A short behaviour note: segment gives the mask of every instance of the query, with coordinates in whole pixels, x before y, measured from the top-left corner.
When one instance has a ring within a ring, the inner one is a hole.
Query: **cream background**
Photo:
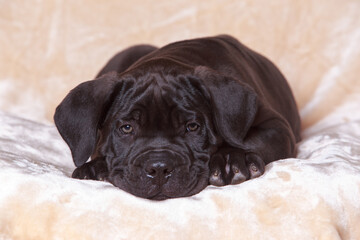
[[[107,1],[86,0],[64,1],[60,0],[12,1],[0,0],[0,109],[31,119],[51,122],[54,109],[68,91],[82,81],[93,79],[96,74],[109,58],[118,51],[133,44],[140,43],[148,43],[161,46],[174,41],[195,37],[208,36],[224,33],[232,34],[245,44],[265,55],[277,64],[290,82],[302,114],[304,128],[316,123],[353,93],[359,92],[358,69],[360,65],[360,0],[307,0],[303,1],[267,0],[228,0],[224,1],[216,0],[190,0],[156,1],[146,0],[124,1],[107,0]],[[318,91],[328,93],[319,97]]]
[[[0,0],[0,239],[182,239],[285,239],[360,240],[360,110],[360,0],[281,1],[277,0],[235,1],[231,0],[115,1],[76,0],[72,1],[50,0],[11,1]],[[297,158],[278,161],[267,166],[265,174],[260,178],[238,185],[221,188],[209,187],[194,197],[156,202],[134,197],[106,183],[91,181],[80,181],[69,178],[74,167],[67,147],[58,134],[52,122],[54,109],[68,91],[81,82],[92,79],[107,60],[117,51],[135,43],[150,43],[160,46],[176,40],[213,35],[221,33],[231,34],[247,45],[268,57],[276,63],[290,82],[301,112],[304,131]]]

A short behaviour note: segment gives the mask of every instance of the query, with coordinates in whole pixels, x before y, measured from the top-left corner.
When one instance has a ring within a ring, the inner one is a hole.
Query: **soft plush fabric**
[[[253,1],[249,0],[204,1],[200,0],[119,1],[115,0],[103,1],[80,0],[74,1],[48,0],[30,1],[13,0],[0,2],[0,240],[91,239],[270,239],[286,239],[355,240],[360,239],[360,63],[360,2],[356,0]],[[148,43],[160,46],[179,39],[229,33],[274,61],[288,79],[297,100],[303,123],[303,139],[298,145],[297,158],[281,160],[268,165],[264,176],[235,186],[209,187],[197,195],[188,198],[152,201],[135,197],[104,182],[70,179],[74,167],[68,147],[60,137],[52,121],[54,109],[68,91],[81,82],[93,78],[106,61],[117,51],[135,43]]]
[[[296,159],[281,160],[268,165],[263,176],[239,185],[223,187],[209,187],[193,197],[160,201],[154,201],[138,198],[116,188],[108,183],[86,180],[78,180],[70,178],[73,165],[69,151],[53,125],[45,125],[0,113],[0,181],[2,185],[0,195],[0,239],[101,239],[327,239],[360,239],[360,137],[360,98],[356,98],[335,112],[320,124],[307,131],[304,135],[304,139],[298,146],[298,155]]]

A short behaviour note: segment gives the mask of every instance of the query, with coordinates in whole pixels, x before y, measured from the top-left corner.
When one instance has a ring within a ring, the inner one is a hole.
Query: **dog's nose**
[[[159,185],[164,184],[171,175],[174,169],[174,167],[171,160],[157,160],[155,161],[147,161],[144,167],[144,169],[148,177],[153,179],[158,182]]]

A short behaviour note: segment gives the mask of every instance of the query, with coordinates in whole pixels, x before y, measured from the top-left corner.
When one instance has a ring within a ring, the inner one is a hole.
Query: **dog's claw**
[[[260,176],[264,173],[265,167],[265,165],[263,161],[257,155],[253,154],[249,154],[246,158],[248,163],[248,167],[250,175],[250,179],[256,178]]]
[[[224,179],[223,181],[223,177],[219,169],[217,169],[212,173],[211,174],[209,180],[210,184],[216,186],[224,186],[225,184]]]

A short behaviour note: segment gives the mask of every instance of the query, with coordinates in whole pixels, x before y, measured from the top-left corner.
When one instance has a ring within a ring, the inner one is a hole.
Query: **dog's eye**
[[[192,132],[198,130],[200,126],[198,126],[200,125],[194,122],[193,122],[186,125],[186,129],[189,133],[190,131]]]
[[[132,126],[128,124],[127,124],[125,125],[124,125],[120,127],[121,131],[125,134],[129,134],[133,132],[133,130],[134,130]]]

